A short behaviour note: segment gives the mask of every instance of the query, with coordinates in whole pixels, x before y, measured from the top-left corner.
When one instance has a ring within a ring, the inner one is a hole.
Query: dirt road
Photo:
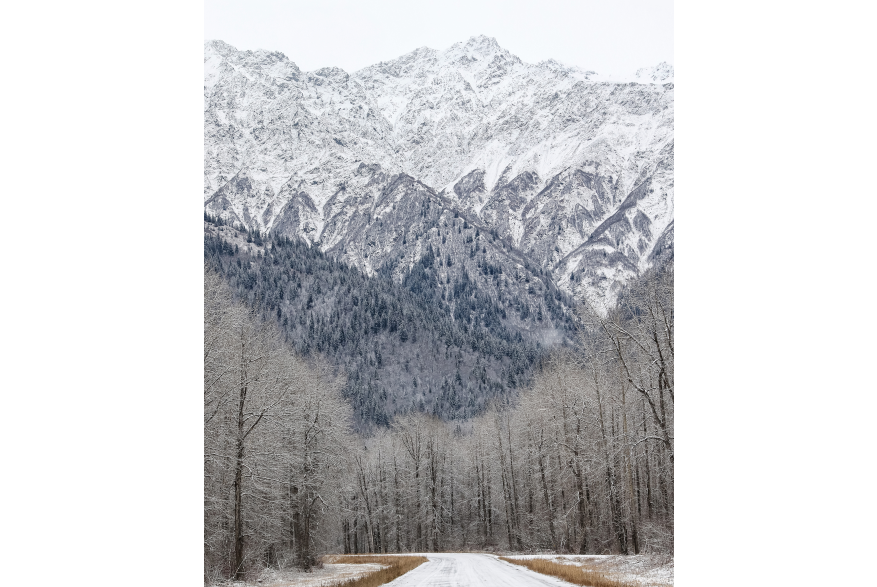
[[[539,574],[520,566],[507,563],[489,555],[453,553],[423,553],[430,560],[412,571],[387,584],[387,587],[547,587],[569,587],[570,584],[548,576]]]

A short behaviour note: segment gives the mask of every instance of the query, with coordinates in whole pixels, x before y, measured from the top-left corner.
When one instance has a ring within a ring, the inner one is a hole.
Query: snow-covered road
[[[507,563],[489,555],[454,553],[423,553],[430,560],[412,571],[387,584],[387,587],[478,587],[482,586],[499,587],[569,587],[570,584],[555,578],[533,572],[521,566]]]

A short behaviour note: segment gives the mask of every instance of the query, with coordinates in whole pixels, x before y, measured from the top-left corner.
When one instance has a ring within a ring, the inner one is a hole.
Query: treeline
[[[366,439],[354,434],[338,381],[284,349],[276,327],[235,302],[220,278],[208,272],[205,281],[205,569],[207,577],[238,576],[262,565],[309,565],[323,552],[368,553],[498,549],[520,551],[539,549],[579,553],[673,551],[674,376],[673,271],[669,267],[632,284],[615,309],[585,307],[580,314],[580,346],[558,350],[516,402],[495,401],[481,417],[451,425],[427,414],[406,413]]]
[[[627,290],[619,307],[611,309],[588,307],[582,310],[580,348],[558,351],[515,404],[496,405],[460,431],[421,414],[398,419],[392,428],[371,438],[365,451],[355,455],[355,490],[342,495],[344,552],[410,552],[496,548],[523,551],[538,549],[577,553],[673,551],[673,417],[674,411],[673,268],[649,276]]]
[[[444,419],[468,419],[482,413],[491,401],[504,398],[530,382],[532,372],[544,355],[539,345],[525,340],[520,333],[506,328],[502,321],[507,312],[463,271],[451,282],[439,285],[436,257],[430,246],[402,283],[395,283],[388,269],[371,278],[299,240],[276,235],[264,236],[255,231],[239,232],[228,227],[205,233],[205,259],[224,279],[238,298],[249,304],[263,319],[276,321],[284,338],[301,356],[323,355],[338,372],[346,375],[342,391],[353,407],[356,429],[366,432],[376,425],[387,426],[395,416],[413,412],[426,412]],[[212,217],[209,222],[223,226]]]

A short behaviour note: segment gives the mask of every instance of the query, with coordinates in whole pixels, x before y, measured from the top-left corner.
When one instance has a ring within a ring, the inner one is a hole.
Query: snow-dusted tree
[[[205,425],[205,572],[241,579],[247,569],[261,563],[274,564],[288,551],[293,552],[298,563],[306,567],[312,564],[314,541],[334,541],[338,532],[333,526],[320,533],[315,527],[334,510],[334,489],[328,481],[346,469],[342,457],[350,430],[350,410],[340,396],[338,383],[331,383],[325,371],[308,365],[281,342],[275,325],[257,319],[254,312],[234,301],[220,280],[208,270],[205,275],[205,361],[204,365]]]
[[[558,350],[545,362],[532,384],[512,402],[497,402],[481,416],[465,422],[444,422],[431,415],[410,412],[364,439],[350,428],[351,410],[329,368],[299,358],[279,341],[276,330],[233,299],[218,278],[208,272],[205,277],[205,565],[216,574],[240,578],[245,570],[258,564],[312,566],[318,553],[332,550],[356,553],[498,548],[515,550],[544,549],[577,553],[634,552],[672,549],[674,401],[673,278],[672,269],[648,275],[623,292],[616,308],[584,307],[581,317],[581,339],[577,346]],[[477,366],[436,391],[437,403],[458,401],[468,384],[481,376]],[[412,376],[412,397],[424,394]]]

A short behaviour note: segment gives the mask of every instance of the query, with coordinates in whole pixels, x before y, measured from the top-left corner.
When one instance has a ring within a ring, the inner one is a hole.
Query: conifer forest
[[[674,319],[672,257],[626,285],[612,307],[545,289],[533,308],[486,292],[464,270],[453,278],[432,246],[401,280],[388,269],[369,277],[300,240],[244,229],[205,214],[204,317],[204,578],[245,577],[249,569],[274,565],[314,566],[321,554],[480,551],[637,554],[672,551],[674,502]],[[536,311],[556,326],[557,342],[549,345],[516,327],[523,313]]]

